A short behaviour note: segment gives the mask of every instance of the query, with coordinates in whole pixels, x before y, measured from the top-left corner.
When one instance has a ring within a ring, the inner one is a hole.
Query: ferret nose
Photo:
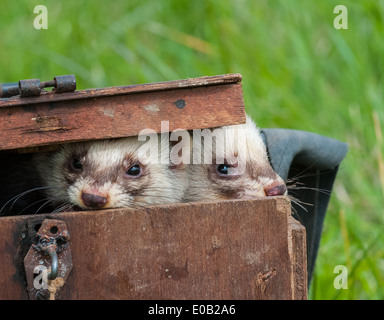
[[[276,185],[266,186],[264,189],[265,192],[267,196],[274,196],[285,195],[287,190],[285,183],[280,185]]]
[[[81,196],[83,202],[87,207],[96,208],[100,208],[104,206],[108,201],[108,200],[106,197],[90,193],[85,193],[83,192]]]

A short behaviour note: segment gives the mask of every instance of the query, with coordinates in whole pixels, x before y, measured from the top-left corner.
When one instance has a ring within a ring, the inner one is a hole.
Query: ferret
[[[161,162],[156,152],[149,157],[143,156],[143,150],[159,150],[161,154],[169,155],[170,149],[168,138],[155,134],[146,142],[141,141],[136,137],[66,144],[57,152],[30,156],[15,170],[10,167],[13,161],[8,159],[6,164],[0,167],[10,178],[6,181],[21,182],[15,187],[4,186],[2,194],[15,192],[0,204],[0,215],[9,215],[45,212],[58,212],[76,210],[91,210],[113,208],[135,208],[152,205],[182,202],[207,201],[226,199],[246,199],[265,196],[286,195],[287,191],[285,183],[274,171],[269,163],[266,148],[262,140],[258,129],[248,115],[246,124],[217,128],[216,137],[210,142],[205,141],[199,148],[198,140],[193,133],[192,164]],[[183,140],[187,144],[191,143],[188,138]]]
[[[192,151],[193,159],[188,167],[188,177],[189,183],[183,201],[187,202],[238,199],[249,199],[270,196],[287,195],[287,188],[282,178],[274,171],[269,162],[267,151],[259,130],[251,118],[247,115],[245,124],[221,127],[212,131],[212,144],[210,139],[201,139],[201,135],[192,134],[194,140]]]
[[[138,137],[132,137],[109,140],[94,141],[65,144],[57,152],[45,154],[36,154],[32,159],[29,167],[37,176],[38,185],[30,189],[32,194],[38,192],[42,194],[37,212],[58,212],[76,210],[91,210],[113,208],[137,208],[145,206],[181,202],[186,186],[186,171],[183,164],[172,165],[167,162],[161,162],[160,154],[169,154],[169,144],[161,135],[153,134],[148,141],[139,141]],[[25,196],[20,196],[19,198],[8,202],[3,208],[17,207],[17,202]],[[35,211],[38,205],[34,204]],[[23,203],[24,207],[29,203]],[[27,210],[22,213],[27,214]]]

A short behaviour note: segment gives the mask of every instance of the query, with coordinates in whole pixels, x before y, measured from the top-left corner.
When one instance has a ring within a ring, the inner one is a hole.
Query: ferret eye
[[[135,165],[133,166],[126,171],[126,174],[130,176],[138,176],[141,172],[141,167],[139,165]]]
[[[220,174],[227,175],[228,175],[228,169],[229,169],[228,165],[222,164],[221,164],[217,166],[217,170]]]
[[[78,159],[73,159],[71,163],[71,168],[73,171],[77,171],[78,172],[82,170],[83,169],[83,165],[81,161]]]

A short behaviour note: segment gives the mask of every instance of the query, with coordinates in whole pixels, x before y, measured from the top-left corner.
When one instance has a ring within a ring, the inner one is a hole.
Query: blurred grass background
[[[265,0],[122,0],[116,1],[82,0],[52,1],[1,0],[0,21],[0,82],[10,82],[31,78],[50,80],[57,75],[75,73],[79,89],[135,84],[237,72],[243,74],[243,86],[246,108],[261,127],[289,128],[310,131],[347,142],[350,150],[339,171],[326,219],[315,272],[309,295],[309,299],[384,299],[384,241],[383,228],[384,164],[383,160],[384,80],[384,0],[344,1],[348,9],[348,30],[336,30],[333,26],[334,8],[340,1],[327,0],[319,1],[295,0],[287,1]],[[36,30],[33,26],[35,5],[44,4],[48,10],[48,30]],[[333,272],[335,265],[345,265],[348,269],[348,289],[335,289],[333,283],[336,276]]]

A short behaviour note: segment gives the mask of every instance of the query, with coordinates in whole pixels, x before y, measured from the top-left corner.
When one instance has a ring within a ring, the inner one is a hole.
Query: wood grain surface
[[[237,200],[208,203],[197,203],[150,207],[140,210],[123,209],[26,216],[0,218],[0,269],[2,273],[0,280],[0,299],[28,299],[26,288],[23,260],[32,242],[37,229],[44,219],[59,219],[65,221],[71,238],[70,245],[73,261],[73,268],[60,294],[60,299],[290,299],[306,299],[306,286],[305,244],[305,229],[290,220],[290,202],[284,197],[273,197],[256,200]]]
[[[71,93],[49,94],[31,98],[0,99],[0,150],[9,150],[51,145],[78,141],[114,138],[138,135],[142,129],[151,129],[157,132],[172,131],[179,129],[201,129],[241,123],[245,123],[245,116],[241,77],[237,75],[223,75],[225,76],[208,77],[132,86],[85,90]],[[167,126],[162,125],[162,121],[166,122]]]

